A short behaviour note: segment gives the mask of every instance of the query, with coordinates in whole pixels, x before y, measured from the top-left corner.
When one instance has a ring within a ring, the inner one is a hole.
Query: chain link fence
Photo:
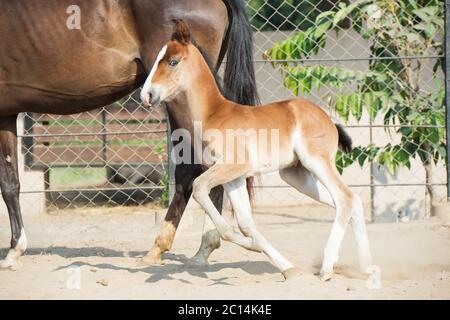
[[[76,115],[64,116],[25,114],[23,119],[24,125],[22,139],[22,147],[24,155],[24,163],[26,170],[39,171],[43,173],[44,189],[32,192],[45,194],[45,206],[50,210],[106,205],[140,205],[150,202],[164,201],[167,187],[167,123],[165,114],[159,107],[150,112],[140,104],[138,91],[110,106]]]
[[[250,17],[255,30],[256,62],[259,88],[263,102],[286,99],[295,96],[306,97],[326,109],[345,124],[354,140],[355,150],[349,155],[337,154],[337,165],[349,185],[360,193],[374,221],[407,221],[424,217],[430,214],[431,204],[447,200],[445,161],[446,156],[443,58],[444,54],[444,1],[388,1],[382,0],[339,1],[317,0],[266,1],[250,0],[248,4]],[[262,179],[261,198],[265,204],[294,205],[308,203],[284,185],[274,175]]]
[[[442,73],[444,20],[443,0],[361,1],[300,0],[248,0],[248,11],[255,33],[255,64],[260,95],[264,103],[301,96],[312,100],[326,109],[345,124],[354,140],[355,150],[351,155],[338,155],[337,163],[349,185],[360,193],[374,221],[411,220],[429,215],[430,203],[446,200],[444,77]],[[23,117],[22,145],[26,170],[41,172],[43,182],[22,191],[26,194],[44,194],[44,206],[51,210],[100,205],[140,205],[148,202],[167,203],[169,180],[167,170],[167,124],[163,111],[143,109],[136,93],[111,106],[75,116],[58,116],[27,114]],[[257,192],[257,206],[298,206],[312,203],[281,182],[277,174],[261,177]]]

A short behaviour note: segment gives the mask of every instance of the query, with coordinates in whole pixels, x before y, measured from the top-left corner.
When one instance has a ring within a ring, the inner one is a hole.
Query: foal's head
[[[193,80],[193,76],[198,69],[200,61],[203,59],[201,54],[197,48],[192,44],[190,30],[184,21],[180,20],[172,20],[175,24],[175,29],[171,39],[161,50],[149,75],[145,83],[141,93],[141,98],[146,106],[157,105],[162,102],[169,102],[175,98],[181,92],[186,91]]]

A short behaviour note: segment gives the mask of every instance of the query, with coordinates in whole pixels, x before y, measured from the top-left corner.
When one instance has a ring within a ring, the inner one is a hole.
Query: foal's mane
[[[196,39],[191,39],[191,43],[197,48],[206,62],[210,70],[214,77],[216,84],[218,87],[221,93],[226,99],[231,100],[232,96],[226,89],[223,84],[223,81],[220,75],[219,76],[219,71],[212,62],[211,58],[209,56],[205,50],[194,40]]]

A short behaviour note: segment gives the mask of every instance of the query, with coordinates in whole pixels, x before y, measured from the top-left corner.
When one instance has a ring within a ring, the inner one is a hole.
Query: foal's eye
[[[176,67],[179,63],[179,61],[174,59],[172,59],[171,61],[170,59],[169,65],[172,67]]]

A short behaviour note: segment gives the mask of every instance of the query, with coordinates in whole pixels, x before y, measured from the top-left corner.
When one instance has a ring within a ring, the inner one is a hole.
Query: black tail
[[[245,2],[241,0],[223,0],[228,9],[228,15],[230,21],[223,52],[226,46],[227,62],[224,74],[224,87],[229,96],[230,100],[246,105],[256,105],[260,103],[257,90],[253,60],[253,39],[251,27],[246,15],[246,9]]]
[[[253,38],[251,26],[246,14],[246,9],[245,2],[241,0],[224,0],[228,10],[229,22],[229,26],[225,42],[223,47],[220,62],[225,54],[226,47],[227,61],[224,76],[224,88],[227,93],[227,98],[240,104],[253,106],[260,104],[259,95],[258,97],[255,73],[253,62]],[[247,178],[247,189],[251,202],[254,198],[254,178]]]
[[[350,153],[352,150],[352,139],[341,124],[335,124],[338,131],[339,137],[339,145],[342,150],[346,153]]]

